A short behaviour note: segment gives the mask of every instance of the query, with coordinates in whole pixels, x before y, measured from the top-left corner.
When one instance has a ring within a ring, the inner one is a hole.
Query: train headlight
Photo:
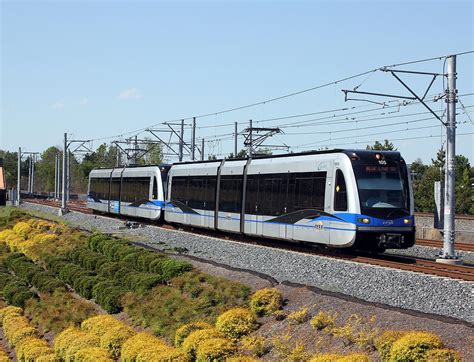
[[[404,218],[404,224],[407,225],[411,224],[412,220],[411,222],[411,219],[407,218]]]
[[[361,223],[366,224],[370,224],[370,218],[358,218],[358,222]]]

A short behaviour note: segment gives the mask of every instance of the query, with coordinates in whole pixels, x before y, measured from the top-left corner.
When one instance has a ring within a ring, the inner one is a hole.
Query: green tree
[[[44,151],[41,155],[41,159],[36,165],[35,190],[39,191],[50,192],[54,191],[55,177],[55,162],[56,156],[60,151],[57,147],[51,146]],[[62,162],[61,165],[62,168]]]
[[[230,153],[229,157],[227,158],[232,159],[246,158],[248,153],[247,150],[248,149],[242,149],[236,154],[238,155],[234,156],[234,153]]]
[[[390,142],[386,139],[385,138],[384,143],[377,141],[376,140],[373,146],[367,145],[366,148],[368,150],[378,150],[382,151],[386,150],[390,151],[391,150],[397,150],[394,146],[392,142]]]
[[[3,158],[3,164],[5,175],[7,186],[7,188],[11,188],[16,187],[17,177],[17,158],[18,152],[12,152],[0,150],[0,158]]]
[[[471,181],[469,175],[469,168],[465,167],[463,171],[462,176],[456,183],[456,213],[468,214],[471,210],[472,204],[472,192]]]

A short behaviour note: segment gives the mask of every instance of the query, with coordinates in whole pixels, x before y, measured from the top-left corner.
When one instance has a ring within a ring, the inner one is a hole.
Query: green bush
[[[112,279],[117,271],[123,267],[124,266],[119,263],[113,262],[107,262],[99,266],[97,271],[98,275],[103,277],[106,278],[110,278]]]
[[[185,272],[193,270],[192,269],[192,265],[188,262],[170,259],[167,259],[163,262],[162,267],[162,275],[164,279],[165,280],[169,280],[182,274]]]
[[[17,278],[13,278],[7,283],[3,289],[3,296],[7,303],[13,305],[18,306],[23,308],[27,300],[36,296],[30,290],[27,283]]]
[[[53,274],[58,275],[60,270],[62,269],[64,265],[69,264],[69,263],[68,259],[63,256],[57,256],[49,258],[48,258],[47,262],[48,270],[52,272]]]
[[[138,258],[137,263],[135,264],[138,269],[144,272],[151,272],[150,266],[155,260],[164,258],[164,256],[155,252],[144,250],[140,253],[140,254]]]
[[[102,242],[109,239],[109,237],[101,233],[95,233],[88,237],[88,246],[91,250],[96,251],[100,251],[99,248],[99,244],[100,246]]]
[[[90,276],[84,276],[81,278],[79,278],[74,287],[77,292],[82,296],[87,299],[91,299],[93,296],[93,290],[94,286],[100,282],[106,281],[104,280],[106,279],[96,276],[92,276],[88,275]]]
[[[61,279],[67,283],[72,285],[77,275],[84,272],[84,269],[78,265],[71,263],[67,263],[69,264],[64,264],[59,271],[58,275],[59,275],[60,280]]]
[[[92,295],[95,300],[99,304],[109,313],[117,313],[122,310],[122,306],[120,300],[121,296],[125,293],[125,290],[110,281],[102,281],[96,284],[95,284],[92,290]]]
[[[58,279],[52,274],[43,270],[42,272],[37,274],[32,278],[31,283],[41,292],[46,293],[44,292],[50,293],[59,288],[65,288],[64,283]]]

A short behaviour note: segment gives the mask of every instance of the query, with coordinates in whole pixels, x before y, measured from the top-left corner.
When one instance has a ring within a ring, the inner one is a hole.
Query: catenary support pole
[[[234,156],[236,159],[237,155],[238,143],[238,122],[235,122],[234,125]]]
[[[32,159],[32,155],[30,154],[28,158],[28,186],[27,191],[29,195],[31,192],[31,173]]]
[[[205,141],[203,137],[201,140],[201,161],[204,161],[204,153]]]
[[[456,55],[447,57],[447,88],[446,92],[447,112],[447,136],[446,159],[445,186],[444,211],[444,233],[443,250],[438,261],[445,262],[458,263],[459,261],[455,253],[455,163],[455,152],[456,110],[457,94],[456,85]]]
[[[68,149],[67,140],[67,133],[64,133],[64,144],[63,148],[62,167],[62,197],[60,213],[62,215],[68,212],[67,207],[66,193],[67,183],[67,160],[66,162]]]
[[[253,131],[252,120],[249,120],[249,144],[248,149],[249,157],[252,157],[253,153],[253,145],[252,147],[253,139]]]
[[[67,190],[66,195],[66,199],[69,203],[70,197],[70,184],[71,180],[70,163],[71,154],[68,149],[67,153],[67,185],[66,190]]]
[[[193,162],[195,159],[195,149],[196,145],[195,145],[196,127],[196,117],[193,117],[192,130],[191,147],[191,158]]]
[[[36,158],[36,154],[33,154],[32,157],[31,175],[31,193],[34,193],[35,177],[35,168]]]
[[[21,147],[19,147],[18,154],[17,174],[17,205],[20,205],[21,199],[20,197],[21,185]]]
[[[178,154],[179,160],[179,162],[182,162],[183,158],[183,147],[184,129],[184,119],[182,119],[181,122],[180,131],[179,148]]]

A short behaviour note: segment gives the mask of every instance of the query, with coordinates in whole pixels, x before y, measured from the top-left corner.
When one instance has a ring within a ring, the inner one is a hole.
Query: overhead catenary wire
[[[417,60],[380,67],[372,69],[333,81],[314,86],[298,91],[293,92],[265,100],[244,105],[221,110],[219,111],[202,114],[196,116],[182,117],[177,118],[170,121],[169,122],[184,120],[189,120],[193,118],[201,118],[223,114],[249,108],[274,102],[302,94],[310,92],[343,82],[376,72],[378,70],[412,64],[436,60],[440,60],[450,55],[455,55],[459,56],[474,53],[474,50],[464,52]],[[101,137],[90,140],[95,141],[119,138],[129,135],[140,133],[152,127],[156,127],[157,125],[164,124],[161,122],[129,132],[121,133],[117,135],[106,137]]]

